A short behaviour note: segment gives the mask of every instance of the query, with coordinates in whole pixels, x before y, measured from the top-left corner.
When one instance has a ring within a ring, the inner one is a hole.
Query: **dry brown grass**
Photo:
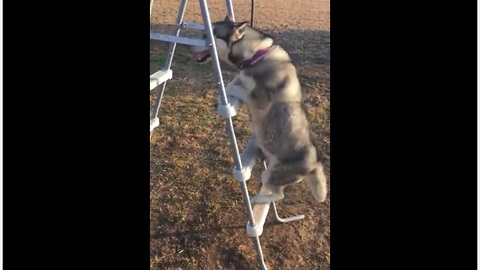
[[[161,123],[152,136],[150,165],[151,183],[151,226],[151,269],[259,269],[254,247],[245,229],[247,219],[239,186],[232,176],[233,160],[225,122],[216,111],[218,93],[211,65],[199,66],[191,65],[189,50],[178,45],[172,68],[175,77],[168,82],[159,115]],[[257,1],[255,8],[255,26],[275,36],[279,44],[289,51],[297,66],[312,124],[312,131],[328,176],[330,165],[330,61],[329,6],[327,2],[300,1],[296,6],[288,6],[291,1]],[[278,204],[280,215],[306,214],[305,220],[279,225],[274,222],[270,212],[261,240],[267,265],[274,269],[329,269],[330,255],[330,199],[321,204],[316,203],[303,183],[286,190],[286,199]],[[179,2],[171,0],[156,1],[151,25],[155,31],[171,32],[170,24],[174,24]],[[241,113],[234,118],[235,131],[241,150],[249,137],[250,133],[246,109],[242,108]],[[162,66],[167,46],[160,43],[151,43],[151,73]],[[237,21],[249,19],[249,1],[237,1],[233,1]],[[217,0],[209,1],[211,20],[222,19],[225,14],[224,2]],[[201,22],[197,1],[190,1],[184,20]],[[260,166],[256,166],[248,185],[250,193],[254,194],[258,188]],[[223,70],[225,82],[231,81],[235,73]]]

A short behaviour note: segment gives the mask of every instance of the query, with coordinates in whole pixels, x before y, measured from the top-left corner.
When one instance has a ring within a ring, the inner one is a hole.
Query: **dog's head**
[[[232,44],[241,39],[245,33],[249,22],[235,22],[227,15],[223,21],[217,21],[212,23],[212,27],[217,53],[220,59],[224,61],[229,62],[228,56],[232,48]],[[200,64],[206,63],[211,59],[210,48],[208,47],[199,47],[193,46],[193,57],[196,62]],[[205,40],[207,40],[207,35],[205,32],[202,37]]]

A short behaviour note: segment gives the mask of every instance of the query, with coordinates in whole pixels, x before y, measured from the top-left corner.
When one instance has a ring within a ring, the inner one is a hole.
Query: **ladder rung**
[[[233,169],[233,173],[234,177],[237,181],[242,182],[247,181],[251,176],[251,172],[255,164],[257,156],[257,150],[256,146],[257,144],[256,139],[253,135],[249,140],[241,156],[242,170],[238,170],[235,165]]]
[[[207,46],[207,44],[206,40],[202,39],[198,39],[183,37],[179,37],[171,35],[163,34],[161,34],[150,32],[150,38],[151,40],[155,40],[173,43],[177,43],[186,45],[195,46],[199,46],[199,47],[203,46]]]
[[[150,76],[150,91],[157,87],[159,85],[168,80],[172,78],[173,74],[171,69],[167,69],[169,70],[160,70],[151,75]]]
[[[227,96],[227,101],[228,99],[229,104],[228,106],[222,105],[221,98],[219,95],[218,100],[217,111],[222,117],[227,118],[234,117],[237,113],[239,109],[241,103],[240,100],[232,96]]]
[[[150,119],[150,132],[154,131],[152,130],[159,126],[159,119],[160,118],[156,117],[152,119]]]
[[[182,27],[191,29],[200,30],[204,30],[204,24],[199,24],[191,22],[184,22],[182,25]]]
[[[252,209],[255,226],[250,226],[249,222],[248,224],[247,222],[247,232],[250,236],[255,237],[261,235],[263,232],[263,228],[270,206],[271,203],[267,203],[265,204],[255,204]],[[259,194],[267,194],[271,193],[265,188],[264,189],[263,184],[261,190],[260,188]]]

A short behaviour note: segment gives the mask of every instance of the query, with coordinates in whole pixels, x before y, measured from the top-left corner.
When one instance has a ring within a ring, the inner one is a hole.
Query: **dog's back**
[[[324,201],[326,197],[326,178],[322,166],[318,160],[316,148],[311,140],[309,123],[305,109],[302,102],[302,91],[295,67],[291,62],[287,53],[280,47],[275,47],[272,52],[250,69],[244,71],[244,77],[250,77],[255,82],[255,86],[250,95],[251,101],[249,109],[252,116],[252,122],[253,128],[258,137],[260,147],[269,161],[270,172],[267,179],[262,180],[270,189],[280,197],[283,197],[283,187],[305,179],[317,201]]]

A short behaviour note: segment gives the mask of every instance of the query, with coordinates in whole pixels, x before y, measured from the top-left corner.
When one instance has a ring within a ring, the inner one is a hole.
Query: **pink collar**
[[[240,65],[240,69],[244,70],[245,69],[249,68],[252,64],[259,60],[259,59],[267,54],[273,46],[271,46],[266,48],[258,50],[251,58],[243,61]]]

